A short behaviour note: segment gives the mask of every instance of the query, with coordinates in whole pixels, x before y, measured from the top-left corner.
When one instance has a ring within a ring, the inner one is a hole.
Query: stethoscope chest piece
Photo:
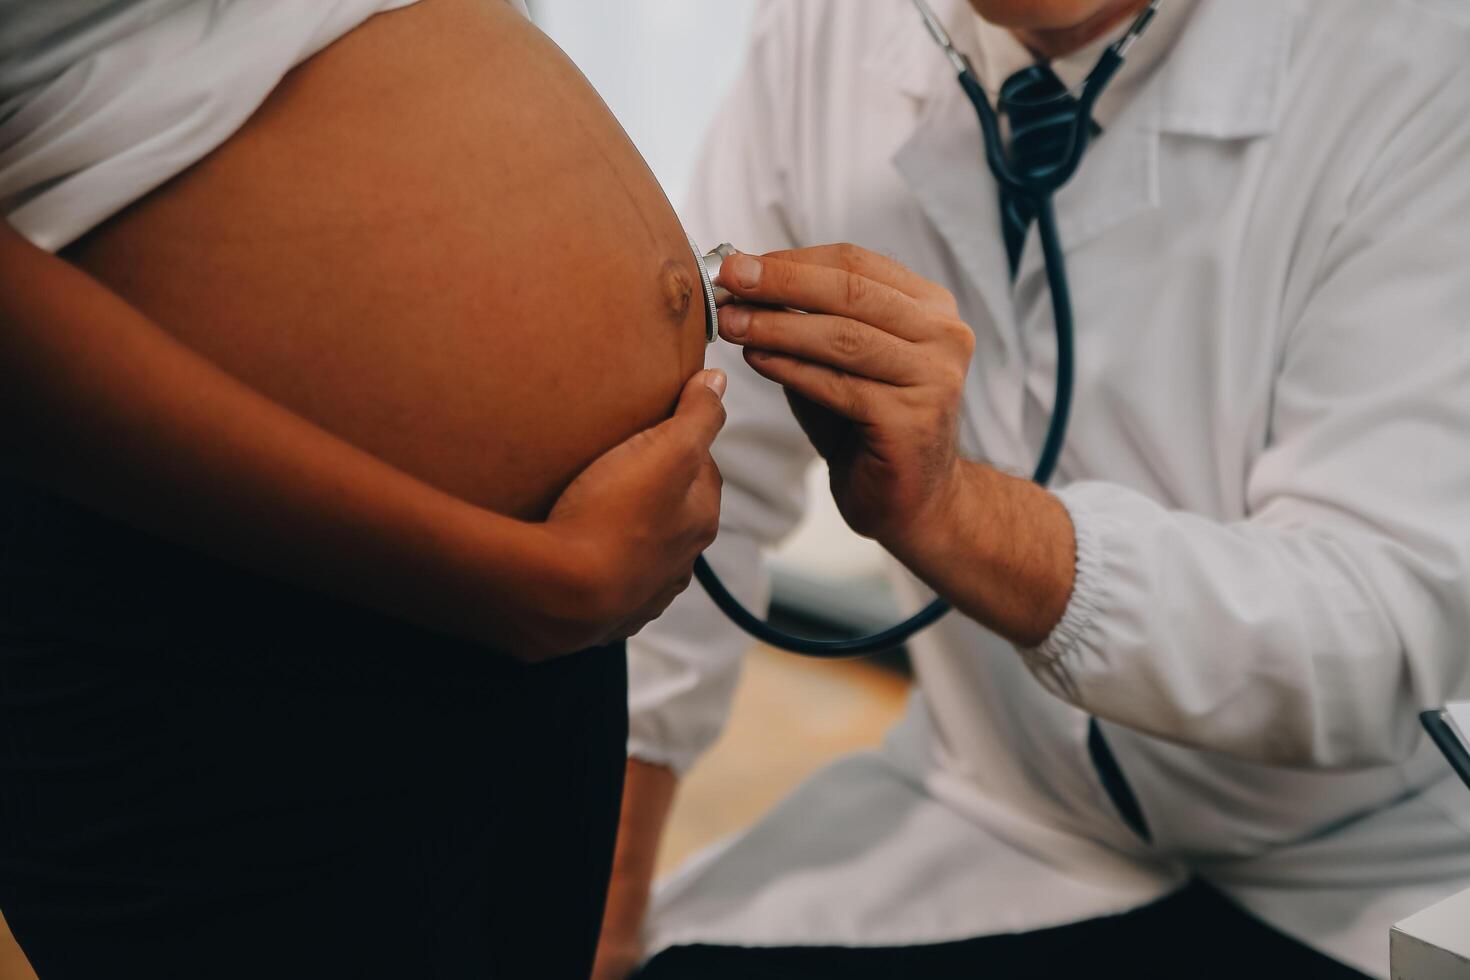
[[[728,243],[721,244],[708,253],[701,253],[698,246],[691,239],[690,244],[695,256],[701,280],[705,302],[706,314],[706,338],[708,343],[712,343],[718,335],[718,307],[730,298],[730,294],[722,288],[715,285],[724,261],[738,251]]]

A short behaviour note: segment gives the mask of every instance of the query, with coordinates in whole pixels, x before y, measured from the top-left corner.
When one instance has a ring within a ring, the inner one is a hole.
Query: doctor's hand
[[[1075,576],[1075,533],[1064,505],[1045,489],[958,456],[957,433],[962,390],[975,342],[948,292],[891,260],[851,245],[728,258],[721,269],[720,283],[737,298],[720,313],[720,333],[726,340],[744,347],[746,360],[757,373],[783,386],[799,423],[830,467],[832,492],[846,521],[854,530],[877,540],[915,574],[979,623],[1022,646],[1039,645],[1052,631],[1067,607]]]
[[[958,489],[957,419],[975,339],[949,292],[892,260],[849,244],[754,255],[733,255],[721,268],[720,283],[736,297],[720,314],[720,336],[745,348],[745,360],[757,373],[783,386],[799,423],[830,467],[832,490],[843,517],[854,530],[898,552],[910,537],[936,524],[935,511],[946,507]]]

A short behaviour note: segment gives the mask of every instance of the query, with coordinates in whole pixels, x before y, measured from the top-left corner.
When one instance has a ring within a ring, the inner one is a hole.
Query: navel
[[[668,313],[673,321],[682,325],[696,295],[701,289],[691,272],[686,268],[686,264],[672,259],[663,264],[660,274],[660,285]]]

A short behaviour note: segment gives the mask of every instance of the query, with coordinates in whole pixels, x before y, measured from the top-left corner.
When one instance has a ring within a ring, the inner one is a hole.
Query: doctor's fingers
[[[922,276],[895,259],[852,244],[842,243],[766,253],[769,257],[841,269],[889,286],[927,305],[933,305],[940,309],[958,311],[952,293],[942,285]]]
[[[727,341],[751,349],[787,354],[808,361],[826,365],[869,379],[895,385],[923,384],[940,367],[929,362],[933,359],[923,345],[907,342],[869,324],[843,317],[800,313],[741,304],[726,305],[720,312],[720,334]]]
[[[865,426],[892,420],[890,408],[896,396],[923,389],[897,387],[850,374],[840,370],[787,355],[758,350],[746,349],[745,360],[760,375],[845,419]]]
[[[720,283],[738,299],[750,303],[845,317],[869,323],[901,339],[916,342],[935,339],[942,334],[944,320],[922,304],[894,287],[843,269],[776,258],[738,254],[726,260],[720,271]]]

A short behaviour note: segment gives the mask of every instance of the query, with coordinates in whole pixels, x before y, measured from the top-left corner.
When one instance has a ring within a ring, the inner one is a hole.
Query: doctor
[[[1097,109],[1101,133],[1056,203],[1077,312],[1077,387],[1071,435],[1051,492],[1013,476],[1032,466],[1053,404],[1056,346],[1035,227],[1006,228],[971,108],[907,1],[770,0],[761,9],[747,70],[713,131],[688,216],[695,237],[774,255],[727,264],[723,283],[745,302],[725,311],[716,361],[730,372],[729,422],[715,449],[727,486],[715,567],[748,604],[766,599],[759,554],[801,517],[801,475],[817,451],[831,464],[833,492],[848,523],[887,547],[914,607],[937,590],[960,610],[911,644],[918,683],[907,715],[883,746],[821,772],[748,832],[681,870],[645,914],[654,849],[677,778],[719,734],[747,641],[694,589],[633,644],[630,783],[600,970],[617,977],[644,948],[650,977],[1055,976],[1080,966],[1108,975],[1386,975],[1390,923],[1470,884],[1470,797],[1417,729],[1415,712],[1470,692],[1470,8],[1445,0],[1170,0]],[[1073,87],[1142,4],[1131,0],[950,0],[937,8],[994,93],[1008,82]]]

